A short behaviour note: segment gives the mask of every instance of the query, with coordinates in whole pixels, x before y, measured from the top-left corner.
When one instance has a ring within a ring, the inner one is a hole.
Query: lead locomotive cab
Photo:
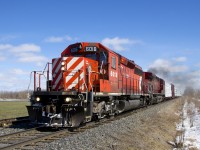
[[[34,71],[34,91],[31,97],[31,106],[27,106],[28,111],[31,121],[40,124],[44,124],[48,126],[65,127],[73,127],[78,126],[82,123],[90,121],[94,118],[101,118],[120,113],[127,110],[135,108],[146,102],[142,91],[142,75],[143,73],[142,68],[135,64],[134,61],[129,60],[122,56],[116,53],[99,43],[88,43],[84,42],[70,45],[61,53],[61,57],[52,59],[52,63],[48,63],[47,71],[47,85],[46,90],[40,90],[40,79],[41,73]],[[39,78],[39,87],[36,89],[36,83],[37,73]],[[49,76],[50,69],[51,67],[52,79]]]

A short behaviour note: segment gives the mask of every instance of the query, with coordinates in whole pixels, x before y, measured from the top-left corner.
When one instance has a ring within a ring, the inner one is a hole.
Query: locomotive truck
[[[30,99],[31,105],[27,107],[29,115],[31,121],[35,123],[53,127],[78,127],[80,124],[103,118],[107,116],[112,116],[123,112],[129,110],[163,101],[165,98],[165,81],[154,74],[150,72],[144,72],[141,67],[132,60],[128,59],[106,47],[100,43],[81,42],[70,45],[62,52],[60,58],[53,58],[51,63],[48,63],[47,72],[47,85],[45,90],[40,88],[40,73],[34,70],[34,90]],[[168,95],[171,95],[168,93],[174,93],[174,88],[167,88]],[[36,79],[37,73],[39,76],[39,86],[37,87]],[[52,76],[50,80],[50,73],[52,73]]]

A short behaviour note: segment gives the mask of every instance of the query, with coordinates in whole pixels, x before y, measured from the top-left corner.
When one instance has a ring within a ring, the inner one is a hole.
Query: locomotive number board
[[[96,47],[88,46],[90,47],[85,47],[85,51],[88,52],[96,52],[97,51],[97,47]]]

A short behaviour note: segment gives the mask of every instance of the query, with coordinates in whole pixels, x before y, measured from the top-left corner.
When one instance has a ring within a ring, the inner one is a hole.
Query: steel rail
[[[10,124],[15,124],[23,122],[28,122],[29,120],[29,116],[25,116],[23,117],[12,118],[4,119],[0,120],[0,127],[2,127],[6,126]]]
[[[35,139],[30,139],[26,140],[16,143],[13,144],[5,147],[0,148],[2,150],[8,150],[17,148],[21,148],[27,145],[32,144],[43,141],[43,140],[47,139],[51,139],[53,137],[58,137],[64,133],[67,133],[67,130],[63,131],[65,130],[61,130],[53,133],[50,133],[36,137]],[[68,133],[70,133],[69,131]]]

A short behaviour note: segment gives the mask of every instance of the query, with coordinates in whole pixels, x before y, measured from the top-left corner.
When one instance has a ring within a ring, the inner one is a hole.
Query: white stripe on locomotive
[[[61,72],[54,83],[53,88],[54,90],[61,79],[62,78],[62,74]]]
[[[56,69],[53,73],[53,77],[54,83],[53,88],[54,90],[57,86],[57,85],[61,79],[62,78],[62,74],[60,71],[60,74],[59,72],[61,69],[61,58],[57,58],[59,59],[56,59],[56,61],[54,61],[52,65],[55,67],[56,67]],[[62,61],[63,59],[63,61],[67,59],[67,57],[63,57]],[[56,66],[55,66],[58,61],[60,61],[58,65]],[[59,73],[59,74],[57,78],[55,80],[55,78],[58,73]]]
[[[58,58],[59,59],[54,59],[52,66],[52,69],[54,69],[55,65],[56,65],[58,60],[60,59]]]
[[[74,76],[76,72],[83,67],[84,61],[82,60],[70,73],[66,78],[66,84],[73,76],[73,74]]]
[[[70,60],[72,61],[67,62],[67,69],[68,69],[80,58],[78,57],[74,57],[74,58]]]
[[[66,75],[66,83],[67,83],[73,78],[75,73],[80,69],[83,68],[84,62],[84,60],[82,60],[74,69],[67,77]],[[75,77],[71,84],[67,87],[67,89],[71,89],[71,88],[76,86],[78,83],[78,79],[79,77],[76,78]],[[83,71],[80,75],[80,79],[81,81],[84,77],[84,73]],[[76,58],[75,61],[77,60]],[[76,72],[73,72],[74,71]]]

